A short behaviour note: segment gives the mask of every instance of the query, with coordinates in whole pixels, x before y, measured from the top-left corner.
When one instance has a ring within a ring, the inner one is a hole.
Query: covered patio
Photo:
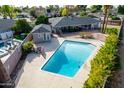
[[[90,30],[91,31],[92,30],[96,30],[101,28],[101,21],[98,19],[86,17],[86,18],[77,17],[73,17],[69,16],[70,17],[58,17],[49,19],[49,23],[50,22],[53,29],[52,28],[53,32],[59,33],[57,32],[64,32],[62,33],[70,32],[74,32]]]

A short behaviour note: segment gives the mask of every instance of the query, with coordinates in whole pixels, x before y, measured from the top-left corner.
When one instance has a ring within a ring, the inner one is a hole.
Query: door
[[[48,33],[46,33],[44,39],[45,37],[45,41],[49,41],[50,39],[50,34]]]

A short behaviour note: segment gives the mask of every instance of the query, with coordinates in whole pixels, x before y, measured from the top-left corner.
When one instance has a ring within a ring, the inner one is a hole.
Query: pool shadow
[[[68,64],[69,63],[69,61],[66,55],[65,55],[64,51],[65,51],[65,47],[62,46],[57,50],[57,52],[55,52],[55,54],[53,54],[53,56],[48,60],[48,63],[46,63],[46,65],[42,69],[46,71],[50,71],[50,72],[57,73],[62,69],[63,65]],[[63,51],[63,52],[58,52],[58,51],[60,51],[60,48],[61,48],[61,51]],[[63,47],[62,49],[61,47]],[[55,56],[55,55],[57,55]],[[55,58],[56,57],[56,58]]]

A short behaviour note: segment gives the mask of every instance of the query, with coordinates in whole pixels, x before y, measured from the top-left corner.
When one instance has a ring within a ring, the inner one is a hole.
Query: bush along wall
[[[115,69],[117,69],[119,61],[118,58],[117,53],[118,55],[117,51],[118,52],[117,48],[118,40],[117,33],[114,32],[116,32],[115,29],[111,29],[111,31],[108,32],[111,32],[107,38],[105,42],[105,45],[103,46],[102,47],[99,51],[96,56],[91,62],[91,71],[89,77],[86,81],[84,85],[85,88],[99,88],[103,87],[105,81],[107,76],[110,76]],[[115,30],[113,32],[112,34],[112,30]]]
[[[107,34],[114,34],[118,35],[119,32],[117,28],[106,28],[108,29],[104,32]]]
[[[22,47],[23,53],[25,55],[26,55],[32,51],[33,47],[33,43],[31,41],[27,41],[29,42],[24,43]]]

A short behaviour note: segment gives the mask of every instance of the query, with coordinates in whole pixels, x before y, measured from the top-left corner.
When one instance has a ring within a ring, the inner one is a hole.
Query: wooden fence
[[[107,22],[108,25],[121,26],[122,21],[120,20],[108,20],[108,24]],[[103,24],[103,20],[101,20],[102,22]]]

